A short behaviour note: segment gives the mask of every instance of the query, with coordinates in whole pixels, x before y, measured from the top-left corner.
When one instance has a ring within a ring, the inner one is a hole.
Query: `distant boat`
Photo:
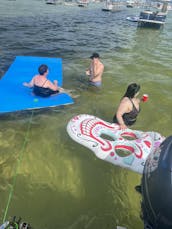
[[[46,3],[47,4],[55,5],[56,3],[56,1],[54,0],[47,0]]]
[[[120,1],[116,1],[106,0],[105,5],[104,9],[103,7],[102,10],[103,11],[117,12],[122,11],[122,5]]]
[[[127,0],[126,3],[126,7],[131,8],[133,8],[135,4],[135,1],[129,0]]]
[[[113,3],[112,5],[111,1],[107,0],[105,4],[105,7],[101,9],[103,10],[101,11],[112,11],[113,9]]]
[[[158,2],[155,7],[156,9],[161,10],[162,10],[163,6],[163,3]],[[172,4],[170,3],[168,3],[167,10],[168,11],[172,10]]]
[[[76,6],[78,4],[76,2],[70,1],[64,1],[64,5],[67,6]]]
[[[168,9],[167,11],[168,2],[163,2],[163,6],[160,12],[158,11],[155,12],[151,10],[147,10],[140,12],[140,15],[138,21],[138,27],[147,27],[156,28],[158,29],[162,27],[165,23],[167,15]]]
[[[78,2],[77,0],[77,5],[80,7],[87,7],[89,3],[89,0],[79,0]]]

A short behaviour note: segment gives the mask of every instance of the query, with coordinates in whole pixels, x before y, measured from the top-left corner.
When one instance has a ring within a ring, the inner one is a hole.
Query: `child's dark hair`
[[[39,66],[38,71],[40,75],[44,75],[45,71],[46,73],[48,69],[48,66],[44,64],[43,64]]]

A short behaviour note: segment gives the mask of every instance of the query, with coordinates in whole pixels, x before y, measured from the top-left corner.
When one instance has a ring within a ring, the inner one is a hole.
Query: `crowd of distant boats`
[[[80,7],[87,7],[90,1],[88,0],[77,0],[75,1],[71,0],[68,0],[64,1],[65,6],[66,5],[70,5],[68,6],[73,5],[78,5]],[[46,0],[46,4],[55,5],[61,3],[59,0]]]
[[[168,11],[172,10],[172,6],[170,2],[167,0],[154,2],[156,1],[149,1],[141,2],[137,0],[129,0],[125,1],[119,0],[106,0],[104,1],[104,6],[101,11],[116,12],[123,11],[124,7],[130,8],[139,7],[144,9],[145,10],[141,11],[139,16],[128,16],[126,19],[133,22],[137,22],[138,23],[138,27],[150,27],[160,29],[165,23]],[[64,3],[66,5],[76,5],[79,7],[86,7],[90,4],[90,0],[65,0]],[[46,0],[46,4],[50,4],[54,5],[59,3],[59,0]],[[103,1],[101,0],[93,0],[92,1],[97,2],[101,2]]]

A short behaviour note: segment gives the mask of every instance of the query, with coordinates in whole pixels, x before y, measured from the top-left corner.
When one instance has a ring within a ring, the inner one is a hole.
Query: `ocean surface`
[[[67,133],[66,126],[69,120],[77,114],[87,114],[94,115],[111,123],[113,115],[117,108],[120,99],[123,95],[128,84],[134,82],[141,84],[141,95],[145,93],[149,94],[149,101],[142,105],[138,119],[133,129],[145,131],[156,131],[165,136],[171,135],[172,125],[171,118],[172,102],[172,12],[169,11],[165,26],[160,30],[137,28],[137,24],[126,20],[127,15],[138,15],[141,9],[137,8],[132,9],[126,8],[122,12],[111,13],[102,11],[103,3],[92,3],[86,8],[75,6],[65,6],[64,4],[48,5],[42,0],[18,0],[14,1],[0,0],[0,78],[5,73],[16,56],[35,56],[58,57],[63,58],[63,66],[64,88],[75,89],[79,96],[72,105],[41,111],[15,113],[0,117],[0,223],[15,215],[30,223],[34,229],[114,229],[118,226],[122,226],[128,229],[143,229],[143,223],[140,217],[140,205],[141,197],[135,190],[135,186],[140,184],[141,176],[131,171],[113,165],[99,159],[88,149],[72,140]],[[105,66],[102,89],[97,91],[86,87],[85,70],[90,62],[89,56],[95,51],[99,53]]]

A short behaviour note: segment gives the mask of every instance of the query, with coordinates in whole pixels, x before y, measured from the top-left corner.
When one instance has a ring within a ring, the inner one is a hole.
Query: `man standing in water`
[[[101,87],[102,83],[102,77],[104,70],[104,66],[102,62],[100,61],[100,57],[98,53],[93,53],[91,57],[89,58],[91,58],[91,62],[89,67],[86,71],[86,75],[89,76],[89,81],[90,85],[92,85],[96,87]]]

